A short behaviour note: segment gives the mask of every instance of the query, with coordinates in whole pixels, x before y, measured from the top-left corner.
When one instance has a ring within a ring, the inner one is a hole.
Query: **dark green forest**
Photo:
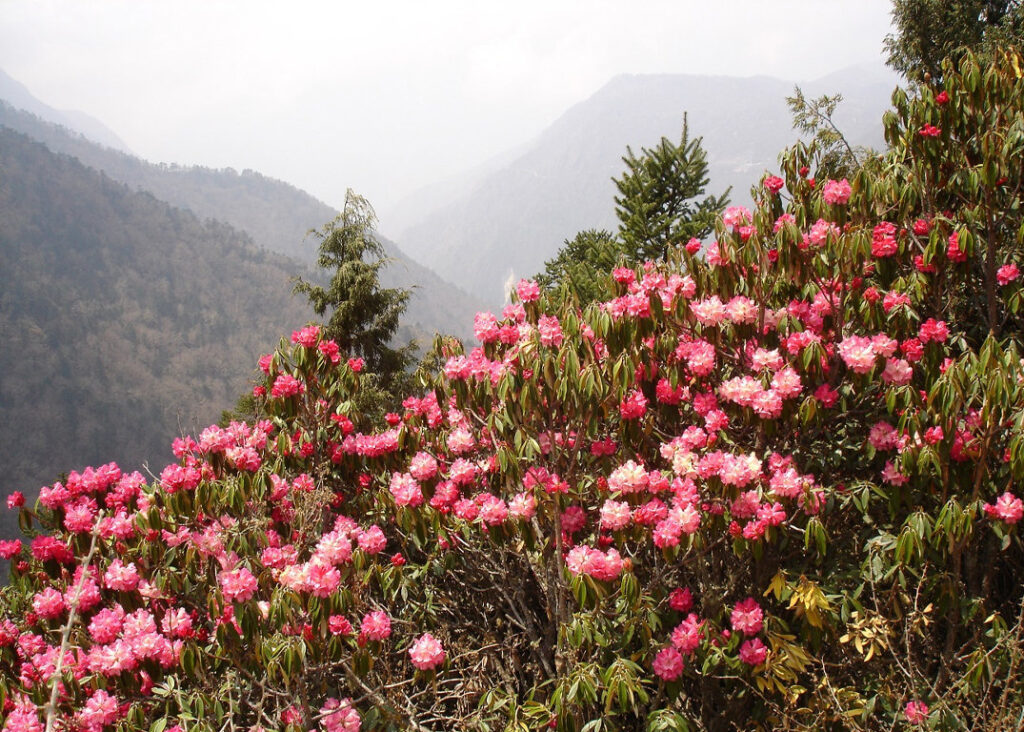
[[[62,472],[112,460],[137,469],[146,460],[162,462],[170,457],[168,446],[171,437],[212,421],[243,392],[258,354],[270,349],[278,337],[314,317],[304,298],[291,295],[292,280],[300,271],[293,261],[256,248],[248,236],[225,224],[206,220],[125,186],[18,133],[0,127],[0,344],[0,441],[0,492],[33,491]]]

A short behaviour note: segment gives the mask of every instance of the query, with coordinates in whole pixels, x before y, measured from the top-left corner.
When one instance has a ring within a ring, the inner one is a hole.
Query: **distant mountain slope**
[[[779,152],[796,139],[784,98],[793,92],[793,83],[766,77],[739,78],[678,75],[628,75],[615,78],[592,97],[568,110],[515,160],[478,181],[468,192],[395,234],[405,251],[492,305],[501,302],[506,278],[533,275],[575,232],[592,227],[615,228],[612,176],[620,175],[626,146],[652,146],[663,136],[679,139],[684,112],[688,113],[691,135],[703,137],[710,164],[711,193],[733,186],[733,201],[743,202],[763,170],[774,166]],[[881,146],[881,117],[894,84],[891,77],[868,72],[837,75],[803,87],[808,95],[844,91],[847,99],[837,116],[850,138],[858,143]]]
[[[181,432],[214,422],[244,392],[259,354],[272,348],[280,337],[313,317],[304,299],[291,296],[290,279],[298,272],[295,262],[256,248],[245,234],[225,224],[197,219],[195,215],[128,188],[11,130],[0,128],[0,412],[0,496],[17,489],[32,491],[64,471],[113,460],[132,470],[147,460],[157,473],[170,456],[169,441]]]
[[[336,210],[291,185],[262,175],[254,171],[214,170],[209,168],[156,165],[130,155],[96,145],[38,117],[0,102],[0,125],[22,132],[43,143],[53,151],[69,155],[134,189],[147,191],[170,204],[190,210],[199,217],[221,220],[249,234],[257,245],[311,264],[316,257],[317,241],[305,235],[311,229],[321,227],[338,215]],[[402,335],[417,335],[421,340],[431,337],[435,331],[465,335],[470,329],[473,316],[480,306],[479,302],[405,255],[393,242],[385,241],[385,249],[394,262],[382,272],[381,282],[386,287],[414,287],[414,292],[403,325]]]
[[[0,99],[6,100],[15,107],[28,111],[46,121],[63,126],[76,133],[84,136],[95,143],[126,153],[130,152],[128,146],[111,130],[98,120],[80,111],[74,110],[58,110],[36,99],[25,86],[0,69]]]

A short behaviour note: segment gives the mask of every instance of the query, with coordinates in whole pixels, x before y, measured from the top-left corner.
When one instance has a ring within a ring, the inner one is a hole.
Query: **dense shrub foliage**
[[[1020,350],[1021,185],[1024,121],[1020,55],[1008,52],[983,64],[972,56],[912,98],[898,92],[886,124],[891,151],[844,180],[815,180],[813,147],[796,146],[758,187],[756,209],[728,208],[706,256],[691,241],[668,263],[613,271],[617,296],[586,308],[548,300],[533,282],[520,282],[517,301],[501,313],[476,316],[477,348],[442,343],[443,369],[383,425],[354,411],[363,367],[310,325],[260,362],[266,379],[255,389],[263,418],[175,441],[179,461],[150,481],[105,465],[43,489],[36,508],[20,507],[29,540],[0,546],[14,567],[0,628],[5,729],[77,728],[180,729],[246,728],[583,730],[1017,728],[1022,702],[1024,548],[1021,544],[1024,380]]]

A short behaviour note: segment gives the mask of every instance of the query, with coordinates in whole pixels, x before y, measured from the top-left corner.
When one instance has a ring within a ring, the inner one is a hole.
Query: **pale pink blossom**
[[[413,643],[408,652],[412,663],[418,670],[432,670],[444,662],[446,655],[441,642],[429,633],[425,633]]]
[[[245,602],[251,599],[258,587],[256,577],[247,569],[242,567],[235,570],[221,573],[219,578],[222,594],[227,602]]]
[[[840,181],[832,180],[828,180],[825,184],[823,190],[823,199],[827,205],[843,205],[847,203],[850,197],[852,191],[850,183],[845,178]]]
[[[1016,524],[1024,515],[1024,501],[1007,491],[1002,494],[993,504],[984,504],[984,510],[989,517],[1003,521],[1009,524]]]
[[[391,621],[387,614],[383,611],[377,611],[369,612],[363,617],[360,628],[361,633],[368,639],[372,641],[382,641],[388,638],[391,633]]]
[[[600,511],[601,519],[601,528],[604,530],[614,531],[627,527],[631,521],[631,509],[628,503],[609,499],[605,501]]]

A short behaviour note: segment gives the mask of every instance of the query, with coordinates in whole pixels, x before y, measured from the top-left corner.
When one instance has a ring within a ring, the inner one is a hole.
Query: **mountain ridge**
[[[191,211],[170,206],[147,192],[136,191],[14,130],[0,128],[0,342],[0,413],[0,437],[6,449],[0,453],[0,491],[22,490],[28,493],[58,478],[58,472],[114,460],[133,470],[145,462],[172,458],[167,447],[183,425],[190,429],[213,422],[243,394],[259,355],[273,347],[281,336],[313,319],[306,301],[292,295],[290,281],[299,271],[294,261],[256,247],[246,234],[215,220],[200,221]]]
[[[459,283],[494,307],[504,300],[503,286],[511,279],[536,274],[566,240],[585,228],[616,228],[613,177],[621,174],[627,145],[635,151],[656,144],[662,136],[678,140],[686,113],[691,137],[702,137],[710,168],[709,194],[733,186],[732,201],[742,204],[762,171],[773,167],[778,152],[797,139],[785,98],[793,93],[794,83],[766,76],[737,77],[688,74],[619,74],[586,99],[572,106],[524,147],[524,152],[505,166],[482,177],[469,192],[442,205],[393,235],[413,259],[428,259],[441,276]],[[880,118],[893,88],[884,77],[865,77],[862,84],[854,85],[835,117],[855,144],[882,145]],[[801,86],[808,95],[843,92],[828,85],[845,77],[839,73]]]
[[[50,150],[68,155],[134,189],[147,191],[169,204],[190,210],[202,219],[210,218],[220,220],[248,233],[257,245],[292,258],[308,266],[316,265],[317,243],[307,232],[321,228],[337,216],[338,211],[292,185],[252,170],[214,169],[198,166],[155,164],[133,155],[98,145],[85,138],[71,134],[64,126],[46,121],[0,99],[0,125],[23,133],[47,145]],[[441,279],[431,269],[408,257],[391,239],[380,236],[387,255],[392,261],[381,272],[381,286],[412,288],[409,308],[403,319],[404,332],[425,341],[436,331],[468,336],[472,317],[482,304],[454,285]]]

